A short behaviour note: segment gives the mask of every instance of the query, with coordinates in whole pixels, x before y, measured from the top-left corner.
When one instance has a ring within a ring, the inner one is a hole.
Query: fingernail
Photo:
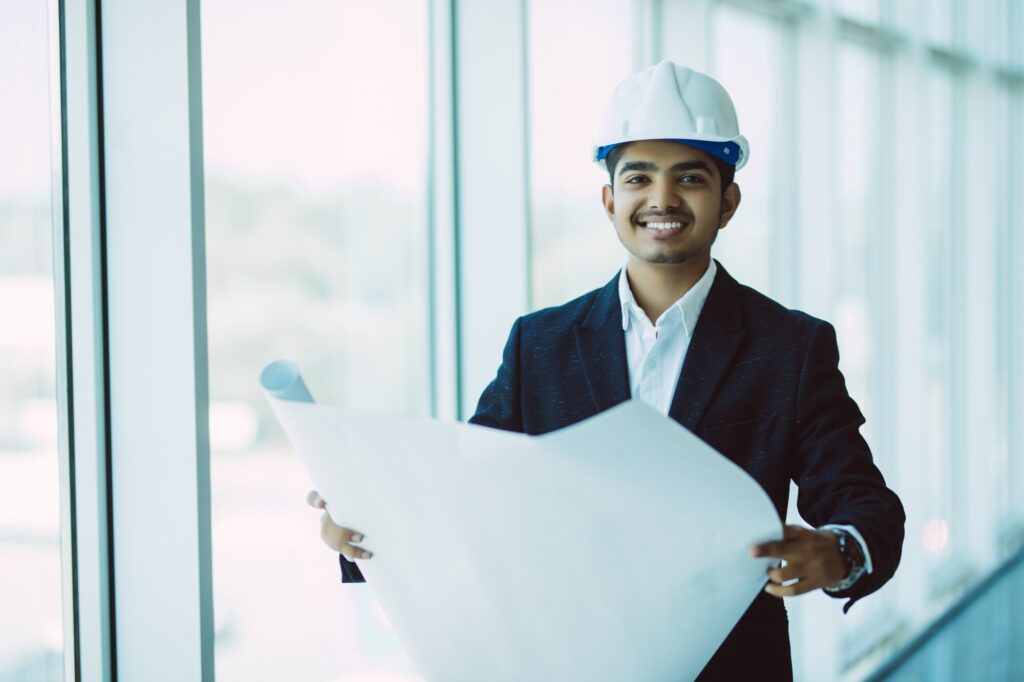
[[[373,555],[371,552],[367,551],[363,551],[361,555],[363,559],[370,559]]]
[[[363,535],[358,533],[354,533],[350,539],[354,542],[361,542],[363,539]]]

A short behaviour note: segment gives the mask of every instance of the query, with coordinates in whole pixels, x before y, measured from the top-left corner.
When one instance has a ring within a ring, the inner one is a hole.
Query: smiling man
[[[702,672],[700,680],[786,680],[792,678],[788,623],[782,598],[823,590],[832,597],[848,598],[845,609],[892,578],[901,557],[905,516],[900,500],[886,485],[859,430],[865,419],[845,388],[833,326],[801,312],[789,310],[732,278],[711,256],[712,245],[740,206],[740,189],[733,179],[750,154],[728,93],[712,78],[666,61],[630,77],[616,88],[606,109],[595,157],[609,172],[609,184],[601,189],[604,208],[628,254],[626,265],[604,286],[561,306],[527,314],[514,323],[496,378],[483,392],[471,423],[539,435],[579,422],[632,397],[644,401],[686,427],[749,473],[770,495],[780,519],[785,520],[791,481],[797,482],[799,514],[810,527],[788,524],[779,540],[750,548],[750,555],[778,558],[784,564],[767,572],[765,592],[757,597]],[[361,580],[357,566],[344,558],[370,558],[357,546],[363,535],[335,526],[324,513],[323,540],[341,552],[345,580]],[[597,570],[615,570],[614,553],[628,538],[609,538],[609,562]],[[714,518],[692,519],[714,533]]]

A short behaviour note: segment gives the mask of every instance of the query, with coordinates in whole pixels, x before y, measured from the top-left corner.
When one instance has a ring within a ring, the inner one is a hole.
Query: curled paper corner
[[[262,387],[270,396],[282,400],[313,403],[314,401],[303,380],[296,364],[285,360],[277,360],[267,365],[260,374],[260,382]]]

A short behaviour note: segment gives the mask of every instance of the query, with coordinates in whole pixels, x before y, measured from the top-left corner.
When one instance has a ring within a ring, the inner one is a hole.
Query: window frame
[[[113,632],[113,603],[109,471],[105,281],[102,247],[101,141],[97,4],[84,0],[50,0],[50,19],[53,227],[61,500],[62,571],[64,620],[65,680],[110,680],[117,675]]]

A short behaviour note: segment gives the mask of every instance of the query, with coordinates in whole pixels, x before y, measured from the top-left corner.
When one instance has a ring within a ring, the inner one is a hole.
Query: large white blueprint
[[[673,420],[634,399],[570,427],[535,437],[466,424],[380,415],[314,404],[293,364],[279,362],[264,370],[262,382],[274,411],[337,524],[364,532],[375,558],[358,563],[421,674],[427,681],[686,680],[696,676],[765,584],[768,560],[749,557],[750,545],[782,536],[782,524],[768,496],[750,476]]]

